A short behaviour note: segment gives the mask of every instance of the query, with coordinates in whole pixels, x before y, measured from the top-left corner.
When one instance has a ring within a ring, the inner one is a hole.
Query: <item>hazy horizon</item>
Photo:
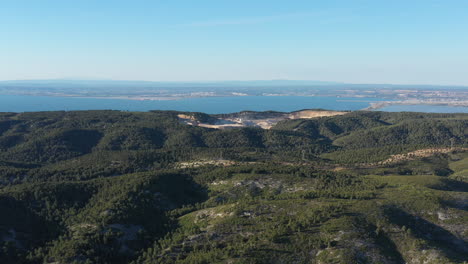
[[[326,85],[330,86],[351,85],[376,85],[383,86],[387,85],[392,86],[418,86],[453,87],[468,88],[468,84],[464,85],[454,84],[439,84],[417,83],[412,84],[404,83],[358,83],[340,82],[324,80],[277,79],[257,79],[235,80],[188,80],[184,81],[170,80],[149,80],[109,79],[67,78],[58,78],[54,79],[24,79],[4,80],[0,80],[0,83],[16,83],[27,82],[31,83],[38,82],[81,82],[109,82],[122,83],[124,82],[164,84],[212,84],[247,83],[271,83],[275,85],[281,85],[279,84],[290,85],[296,84],[301,85]]]

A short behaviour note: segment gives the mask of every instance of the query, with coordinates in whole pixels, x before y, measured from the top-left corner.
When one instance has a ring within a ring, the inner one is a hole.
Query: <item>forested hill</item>
[[[205,121],[215,117],[204,114],[167,111],[137,112],[105,111],[0,113],[0,263],[420,263],[461,263],[468,258],[467,230],[468,140],[468,114],[389,113],[385,112],[352,112],[342,115],[309,119],[283,120],[270,129],[247,127],[221,130],[187,125],[179,120],[178,115],[187,114]]]

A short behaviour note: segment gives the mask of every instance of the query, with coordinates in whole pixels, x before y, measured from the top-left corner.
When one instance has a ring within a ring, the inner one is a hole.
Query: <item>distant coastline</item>
[[[376,111],[374,110],[377,110],[382,109],[386,107],[398,105],[408,106],[415,105],[441,106],[460,107],[467,107],[468,109],[468,100],[464,101],[446,101],[442,100],[438,101],[430,100],[406,100],[402,101],[390,101],[374,102],[370,103],[370,106],[362,110]]]

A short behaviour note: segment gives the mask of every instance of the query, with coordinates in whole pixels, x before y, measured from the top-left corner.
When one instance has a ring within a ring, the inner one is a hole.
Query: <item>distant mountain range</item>
[[[181,87],[242,87],[246,86],[257,87],[287,86],[334,85],[339,85],[343,83],[318,81],[296,80],[265,80],[243,81],[217,81],[183,82],[166,82],[144,81],[120,80],[77,80],[57,79],[55,80],[22,80],[0,81],[0,86],[29,87],[45,87],[52,88],[59,87],[63,88],[64,86],[76,88],[99,87],[107,88],[110,87],[126,87],[131,86],[141,88]]]
[[[266,87],[303,87],[307,86],[314,87],[334,87],[365,88],[405,88],[420,89],[447,88],[452,89],[457,88],[468,89],[468,86],[458,86],[450,85],[446,86],[438,85],[406,85],[384,84],[356,84],[310,80],[263,80],[241,81],[216,81],[172,82],[120,80],[83,80],[61,79],[51,79],[49,80],[22,80],[0,81],[0,87],[31,88],[95,88],[126,88],[130,87],[141,88],[149,88],[192,87],[197,88],[201,87],[210,88],[225,88],[255,87],[259,88]]]

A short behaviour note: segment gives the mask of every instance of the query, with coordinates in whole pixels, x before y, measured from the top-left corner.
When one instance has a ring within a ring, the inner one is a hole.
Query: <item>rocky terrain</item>
[[[336,111],[314,110],[302,110],[289,113],[273,112],[265,112],[261,113],[257,112],[243,112],[232,114],[215,115],[215,119],[211,119],[209,123],[197,120],[195,115],[179,114],[178,116],[183,123],[190,125],[217,129],[221,129],[245,127],[259,127],[265,129],[270,129],[279,122],[284,120],[307,119],[340,115],[343,115],[349,112]]]

